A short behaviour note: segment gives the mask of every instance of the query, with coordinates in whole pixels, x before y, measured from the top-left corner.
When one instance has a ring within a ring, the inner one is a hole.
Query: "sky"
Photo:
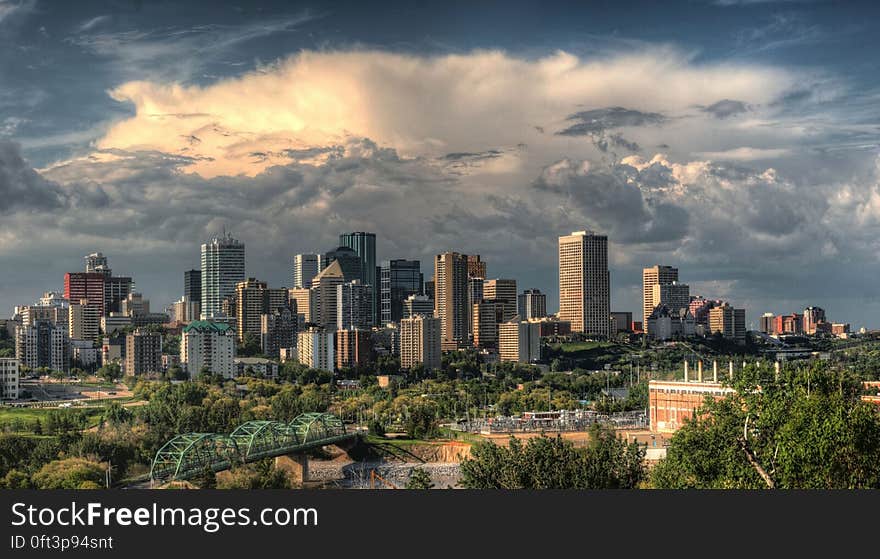
[[[420,258],[427,280],[435,253],[447,251],[482,254],[490,277],[514,277],[520,289],[537,287],[548,294],[548,311],[558,307],[557,237],[580,229],[608,234],[613,310],[641,314],[641,269],[656,264],[675,265],[693,293],[743,306],[752,329],[763,312],[792,313],[811,305],[825,308],[829,320],[880,328],[880,57],[879,9],[873,3],[804,1],[534,2],[188,2],[0,0],[0,316],[63,286],[64,272],[82,270],[84,254],[102,250],[117,275],[131,275],[156,309],[182,296],[184,271],[199,266],[199,245],[225,229],[246,244],[247,274],[277,286],[290,286],[293,254],[333,249],[342,231],[376,232],[378,259]]]

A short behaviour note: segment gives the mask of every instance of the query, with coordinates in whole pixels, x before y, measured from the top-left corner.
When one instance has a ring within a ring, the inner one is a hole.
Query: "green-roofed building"
[[[219,374],[226,378],[233,378],[235,371],[234,359],[235,355],[235,330],[229,323],[199,320],[192,322],[184,328],[181,337],[180,357],[182,366],[187,372],[190,378],[196,377],[205,368],[212,373]]]

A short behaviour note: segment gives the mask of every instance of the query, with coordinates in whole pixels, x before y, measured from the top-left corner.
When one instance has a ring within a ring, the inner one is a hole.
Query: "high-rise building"
[[[708,328],[709,312],[712,308],[722,305],[724,301],[718,300],[713,300],[707,299],[701,296],[692,296],[688,306],[689,312],[693,317],[697,325],[704,325]]]
[[[774,324],[774,334],[796,335],[803,334],[803,319],[802,315],[795,313],[788,315],[779,315],[775,317]]]
[[[353,249],[361,259],[361,275],[360,280],[363,284],[371,286],[372,292],[371,308],[373,324],[378,324],[380,320],[379,311],[379,303],[380,287],[377,272],[376,234],[367,232],[342,233],[339,237],[339,244]]]
[[[643,269],[643,320],[646,321],[653,311],[655,307],[661,304],[659,301],[655,301],[654,294],[654,285],[666,285],[678,281],[679,277],[679,273],[678,269],[670,266],[656,265],[655,266]]]
[[[19,307],[19,311],[21,316],[22,326],[29,326],[38,320],[47,320],[55,324],[67,325],[69,318],[69,303],[62,306],[35,305],[29,306]],[[62,299],[66,302],[68,300]]]
[[[31,369],[46,368],[56,371],[69,372],[69,365],[70,345],[67,326],[44,320],[38,320],[29,326],[21,326],[16,328],[16,357],[22,365]]]
[[[526,320],[534,318],[541,318],[547,316],[546,307],[546,295],[538,289],[525,289],[517,298],[517,313],[522,320]]]
[[[97,340],[99,336],[101,321],[100,308],[98,305],[90,303],[86,298],[76,303],[70,305],[68,318],[68,331],[70,339],[85,340]]]
[[[578,231],[566,236],[559,237],[559,277],[560,309],[558,315],[560,320],[571,322],[572,331],[608,336],[610,324],[610,277],[608,267],[608,241],[607,236],[585,231]]]
[[[162,337],[161,333],[139,328],[126,336],[126,346],[124,371],[126,375],[137,375],[162,372]]]
[[[288,291],[291,302],[295,302],[298,316],[298,322],[301,324],[312,322],[312,316],[315,303],[315,295],[317,292],[307,288],[292,288]]]
[[[333,372],[335,364],[334,352],[335,354],[334,332],[325,330],[319,327],[311,327],[306,330],[298,333],[298,340],[297,349],[299,362],[311,368]]]
[[[19,398],[20,364],[19,360],[15,358],[0,358],[0,400],[14,400]]]
[[[373,326],[372,319],[372,286],[363,284],[358,279],[337,286],[336,302],[337,306],[337,315],[336,322],[337,330],[357,329],[368,330]]]
[[[495,299],[485,299],[473,306],[473,327],[472,338],[474,346],[482,348],[496,348],[498,339],[498,327],[504,320],[506,309],[509,303]]]
[[[435,299],[435,287],[436,283],[434,277],[430,280],[424,282],[423,294],[433,300]]]
[[[474,318],[473,313],[474,306],[483,301],[484,297],[484,285],[485,279],[480,276],[469,276],[467,280],[467,300],[466,323],[468,341],[469,345],[473,345]]]
[[[292,301],[289,306],[278,307],[261,315],[261,328],[260,337],[262,354],[277,360],[280,356],[281,349],[290,349],[296,347],[297,340],[298,324],[296,308],[296,302]]]
[[[771,335],[775,333],[775,314],[768,312],[762,315],[760,319],[760,324],[759,328],[762,333],[766,334]]]
[[[805,334],[812,335],[817,334],[817,326],[819,323],[826,322],[826,315],[823,308],[811,306],[805,309],[803,316],[803,329]]]
[[[108,259],[100,252],[95,252],[84,257],[85,263],[85,273],[101,273],[109,276],[112,272],[108,264]]]
[[[202,287],[201,270],[193,270],[184,271],[184,296],[187,300],[201,304],[202,294]]]
[[[500,361],[511,362],[530,363],[540,360],[541,354],[541,338],[540,334],[541,324],[536,322],[521,321],[517,319],[509,322],[504,322],[498,326],[498,353]]]
[[[310,253],[296,254],[293,259],[293,288],[303,288],[307,289],[311,287],[311,283],[313,279],[319,272],[319,255]]]
[[[467,272],[469,277],[482,278],[487,278],[487,273],[486,262],[481,260],[481,255],[467,255]]]
[[[235,330],[230,324],[205,321],[194,321],[184,327],[181,335],[180,360],[182,365],[191,379],[197,377],[203,369],[211,373],[220,375],[227,379],[234,378],[235,338]]]
[[[448,252],[435,256],[435,316],[441,320],[441,337],[443,350],[453,350],[462,347],[468,340],[467,323],[468,311],[467,307],[468,299],[467,293],[468,277],[468,269],[467,256],[456,252]]]
[[[272,313],[277,309],[288,307],[289,293],[287,288],[269,288],[267,284],[254,278],[250,278],[237,284],[235,293],[236,309],[236,333],[239,340],[244,339],[245,334],[249,333],[258,338],[261,336],[262,322],[262,315]]]
[[[441,335],[442,322],[440,318],[419,315],[414,317],[402,319],[400,323],[400,361],[402,369],[410,369],[418,363],[422,363],[427,372],[441,367]]]
[[[245,245],[227,234],[221,237],[215,237],[207,243],[201,245],[201,316],[208,319],[223,316],[222,307],[223,300],[234,296],[236,285],[245,280]]]
[[[380,271],[380,324],[385,324],[389,322],[397,322],[404,317],[403,310],[405,300],[412,295],[420,295],[423,291],[423,275],[420,269],[420,260],[415,260],[397,259],[383,262]]]
[[[97,272],[88,273],[86,272],[72,272],[65,274],[64,285],[64,297],[70,301],[79,301],[86,298],[90,303],[99,306],[101,315],[104,315],[106,311],[105,302],[105,289],[106,277],[103,273]]]
[[[651,299],[654,306],[664,305],[672,312],[677,312],[683,309],[689,308],[690,298],[689,285],[676,282],[662,284],[654,284],[652,287],[652,295]]]
[[[199,320],[200,312],[200,299],[191,299],[185,294],[181,299],[172,305],[172,311],[174,319],[177,322],[185,324],[195,320]]]
[[[356,280],[360,280],[363,276],[363,263],[361,258],[354,249],[345,246],[341,246],[324,254],[319,263],[321,272],[326,269],[335,262],[337,262],[342,272],[345,282]]]
[[[352,329],[346,329],[344,330],[337,330],[335,338],[335,366],[337,370],[347,368],[355,368],[359,366],[365,365],[371,361],[372,338],[370,330]]]
[[[134,291],[135,287],[132,277],[114,276],[108,274],[105,278],[104,314],[108,314],[111,312],[122,312],[122,304],[130,294]]]
[[[616,312],[612,311],[610,314],[611,318],[611,333],[616,334],[622,332],[628,332],[632,330],[632,319],[633,313],[628,311],[624,312]]]
[[[517,314],[517,291],[516,280],[512,279],[492,279],[484,281],[483,294],[483,299],[492,299],[500,302],[504,304],[504,321],[511,321]]]
[[[745,321],[745,309],[736,309],[725,303],[720,306],[713,308],[709,311],[709,329],[711,334],[720,333],[725,339],[731,339],[739,343],[745,343],[746,334]]]
[[[111,313],[110,316],[101,317],[101,330],[103,334],[108,335],[132,325],[132,317],[122,315],[119,313]]]
[[[402,318],[410,318],[417,315],[433,316],[434,310],[434,301],[428,297],[423,295],[411,295],[403,302],[403,314]]]
[[[129,294],[122,302],[120,309],[121,315],[132,317],[136,317],[150,314],[150,304],[149,299],[145,299],[141,293],[134,292]]]
[[[339,260],[333,262],[313,279],[312,286],[312,303],[311,322],[326,329],[332,334],[337,329],[337,287],[345,282],[344,274]]]

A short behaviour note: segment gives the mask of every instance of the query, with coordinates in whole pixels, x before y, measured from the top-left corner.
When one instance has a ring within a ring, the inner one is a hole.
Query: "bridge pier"
[[[308,458],[305,454],[295,453],[284,455],[275,457],[275,468],[284,471],[291,481],[300,484],[309,481],[309,475]]]

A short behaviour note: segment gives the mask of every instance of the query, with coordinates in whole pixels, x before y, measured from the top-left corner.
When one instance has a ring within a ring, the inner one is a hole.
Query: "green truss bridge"
[[[150,483],[164,483],[176,480],[187,480],[198,476],[209,470],[216,472],[228,469],[232,466],[283,455],[300,453],[312,449],[353,439],[358,436],[356,432],[348,432],[340,419],[334,415],[323,413],[307,413],[298,416],[289,423],[273,421],[251,421],[238,426],[231,434],[205,433],[189,433],[177,435],[160,448],[153,460],[150,475]]]

